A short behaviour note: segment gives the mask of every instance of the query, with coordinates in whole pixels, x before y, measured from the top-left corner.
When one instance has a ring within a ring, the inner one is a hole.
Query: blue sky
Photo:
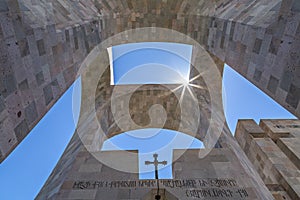
[[[41,188],[55,166],[58,160],[71,137],[75,129],[72,110],[72,86],[59,100],[45,116],[40,122],[6,160],[0,164],[0,199],[33,199]],[[258,123],[260,118],[295,118],[292,115],[246,80],[229,67],[225,67],[223,80],[224,88],[225,115],[231,131],[234,132],[237,120],[240,118],[255,119]],[[129,135],[124,134],[112,138],[113,143],[123,147],[127,149],[132,147],[127,145],[135,139],[134,132]],[[134,141],[132,148],[140,148],[140,152],[150,152],[155,151],[155,146],[146,145],[146,140],[142,141]],[[167,143],[177,134],[176,132],[168,131],[169,134],[159,133],[152,137],[153,141],[158,140]],[[197,147],[202,144],[194,140],[191,147]],[[161,176],[169,173],[167,167],[164,171],[159,172]],[[171,159],[162,156],[158,158],[164,160]],[[188,140],[185,135],[181,135],[180,138],[184,138]],[[160,145],[164,145],[164,143],[158,143],[156,149]],[[152,153],[147,159],[152,160]],[[152,176],[152,172],[145,175]],[[143,57],[138,58],[143,60]],[[143,149],[141,147],[148,147]]]
[[[261,119],[296,119],[296,117],[268,96],[247,80],[243,77],[235,72],[231,67],[225,66],[224,70],[223,79],[223,103],[225,112],[225,116],[229,127],[233,135],[235,130],[236,124],[238,119],[254,119],[258,124]]]
[[[142,43],[136,43],[114,46],[112,49],[113,59],[114,59],[112,67],[114,76],[114,84],[149,84],[153,83],[170,84],[177,84],[189,79],[190,69],[190,63],[192,52],[192,46],[190,45],[174,43],[150,42],[146,42]]]

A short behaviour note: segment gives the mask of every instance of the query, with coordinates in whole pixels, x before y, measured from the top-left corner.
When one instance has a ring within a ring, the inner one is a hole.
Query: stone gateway
[[[82,97],[79,121],[75,132],[57,165],[35,199],[153,199],[158,194],[164,199],[212,199],[278,200],[285,199],[289,200],[300,199],[300,122],[296,120],[261,120],[258,126],[253,120],[240,120],[233,138],[226,123],[222,101],[222,76],[224,64],[228,65],[297,117],[300,117],[300,0],[206,0],[48,0],[40,1],[18,0],[1,0],[0,8],[0,163],[4,160],[25,137],[78,77],[82,79]],[[141,42],[168,42],[191,45],[193,50],[190,65],[190,81],[182,85],[171,84],[111,85],[111,75],[112,58],[107,49],[117,45]],[[140,180],[138,174],[139,170],[138,151],[134,149],[126,151],[100,151],[104,141],[121,133],[142,128],[160,128],[178,131],[201,140],[204,145],[204,149],[174,149],[172,156],[172,180]],[[179,87],[184,88],[185,93],[180,92]],[[157,190],[158,182],[161,189]]]

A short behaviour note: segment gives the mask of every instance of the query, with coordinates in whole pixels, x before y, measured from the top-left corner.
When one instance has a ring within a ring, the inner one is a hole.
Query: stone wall
[[[58,99],[73,82],[76,77],[77,70],[85,57],[91,49],[105,39],[122,31],[142,27],[160,27],[172,29],[186,34],[195,39],[211,53],[228,64],[298,117],[300,112],[299,58],[299,4],[297,0],[274,0],[262,1],[246,0],[242,2],[225,0],[219,1],[191,1],[183,0],[171,1],[167,0],[155,1],[123,1],[115,0],[111,1],[99,0],[73,1],[51,0],[47,1],[11,0],[5,0],[0,3],[1,24],[0,28],[1,82],[0,89],[1,93],[0,100],[0,160],[4,159],[22,140]]]
[[[149,192],[149,189],[145,189],[141,191],[134,190],[133,188],[128,189],[128,187],[119,188],[112,185],[107,186],[106,192],[105,190],[105,185],[99,185],[104,182],[112,183],[116,181],[138,180],[138,174],[122,172],[114,169],[101,163],[88,152],[82,149],[76,156],[69,169],[67,174],[64,178],[60,177],[56,180],[52,177],[51,181],[46,184],[42,191],[37,197],[36,199],[102,199],[106,195],[106,199],[119,199],[133,197],[137,198],[142,196]],[[138,168],[138,157],[137,151],[131,151],[136,155],[130,158],[124,156],[124,151],[104,151],[98,153],[99,156],[119,158],[111,161],[116,163],[118,165],[122,164],[132,168]],[[52,190],[46,190],[50,188]]]
[[[300,160],[300,120],[261,120],[260,125],[258,125],[252,120],[239,120],[236,130],[235,136],[244,151],[273,195],[277,199],[300,199],[300,192],[299,188],[300,184],[300,170],[299,166]]]
[[[43,1],[37,1],[35,6],[30,10],[23,4],[15,0],[11,1],[2,1],[0,5],[1,28],[0,35],[0,54],[1,64],[0,68],[1,72],[0,79],[1,80],[0,89],[0,160],[3,160],[23,139],[73,82],[76,78],[77,70],[80,66],[84,58],[93,47],[100,42],[100,26],[96,20],[85,21],[62,28],[58,28],[56,24],[50,23],[40,24],[36,23],[40,13],[33,10]]]
[[[230,149],[226,148],[213,149],[205,158],[199,158],[199,152],[206,149],[173,150],[173,179],[159,180],[160,192],[169,199],[218,199],[222,199],[227,200],[232,199],[241,200],[239,199],[249,200],[272,199],[269,191],[261,192],[262,187],[259,180],[253,183],[238,159]],[[139,199],[144,200],[153,199],[157,186],[157,181],[152,179],[144,180],[140,180],[137,173],[128,173],[114,169],[111,165],[109,166],[102,163],[88,152],[83,150],[78,153],[67,174],[63,179],[57,176],[56,184],[57,188],[50,190],[46,189],[53,188],[46,184],[39,194],[36,199],[119,199]],[[136,154],[129,159],[125,156],[124,151],[104,151],[96,153],[102,157],[109,157],[111,161],[118,165],[127,166],[131,168],[138,168],[138,156],[137,151],[130,151]],[[112,157],[119,159],[111,159]]]
[[[138,85],[117,85],[111,86],[109,78],[110,77],[109,70],[106,70],[99,82],[96,90],[95,99],[95,108],[97,111],[97,117],[100,124],[107,137],[109,138],[121,133],[140,128],[161,128],[184,132],[201,140],[205,137],[211,118],[211,105],[210,107],[211,98],[205,82],[201,76],[192,82],[202,88],[193,88],[194,95],[197,96],[198,102],[195,104],[195,100],[187,91],[184,101],[180,98],[184,88],[182,87],[176,90],[180,85],[170,84],[166,86],[157,84],[155,85],[151,84],[136,86]],[[121,119],[126,117],[128,111],[130,118],[135,125],[129,123],[129,119]],[[197,113],[198,109],[194,109],[193,105],[199,105],[200,118]],[[113,90],[115,90],[114,99],[112,101],[112,96]],[[161,105],[161,108],[157,107],[155,110],[154,105]],[[133,93],[129,92],[131,88],[135,88]],[[121,128],[117,125],[123,123]],[[159,112],[157,114],[149,112]],[[126,105],[128,105],[128,109],[126,109]],[[185,103],[179,102],[181,100]]]

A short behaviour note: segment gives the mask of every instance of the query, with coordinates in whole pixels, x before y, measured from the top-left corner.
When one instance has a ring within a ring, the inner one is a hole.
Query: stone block
[[[38,86],[42,85],[45,81],[44,78],[43,71],[42,71],[38,73],[37,73],[35,77],[36,77],[36,79]]]
[[[0,40],[4,39],[3,38],[3,31],[0,23]]]
[[[39,52],[39,56],[45,55],[46,53],[45,47],[43,39],[41,39],[37,41],[37,47]]]
[[[262,39],[256,38],[254,45],[253,50],[254,53],[259,54],[260,52],[261,47],[262,43]]]
[[[53,94],[51,83],[49,84],[43,88],[44,96],[45,100],[45,104],[47,105],[54,99]]]
[[[277,93],[276,92],[276,90],[278,86],[279,80],[275,77],[271,75],[271,76],[268,83],[267,89],[273,94]]]
[[[4,112],[5,107],[5,103],[3,98],[4,97],[0,96],[0,114],[3,110]]]
[[[57,45],[56,29],[55,24],[51,24],[46,26],[46,30],[49,40],[48,40],[50,48],[51,47]]]
[[[80,166],[79,171],[80,172],[101,172],[102,164],[98,163],[100,164],[84,164]]]
[[[70,30],[68,29],[65,30],[65,36],[67,44],[68,43],[70,42]]]
[[[14,130],[15,134],[17,138],[18,142],[22,141],[29,131],[29,128],[26,120],[25,119],[20,123],[18,124]]]
[[[14,34],[14,30],[11,17],[8,12],[0,12],[0,18],[1,18],[0,22],[3,32],[3,37],[6,38],[13,37],[15,33]]]
[[[87,200],[92,199],[96,199],[96,196],[97,190],[72,190],[69,194],[67,199],[77,200],[81,200],[83,199]],[[101,196],[100,200],[102,198]]]
[[[28,42],[26,38],[23,39],[18,41],[19,48],[21,56],[22,57],[29,55],[30,52]]]
[[[296,0],[294,0],[292,6],[291,10],[294,12],[300,12],[300,1]]]
[[[296,109],[299,103],[300,95],[300,88],[296,86],[293,84],[291,84],[288,94],[286,98],[286,102],[294,108]]]
[[[0,1],[0,12],[4,12],[8,11],[8,6],[5,0],[1,0],[3,1]]]
[[[14,27],[15,36],[18,41],[21,40],[22,40],[26,38],[25,27],[23,25],[22,18],[20,14],[21,13],[14,13],[13,17],[12,18],[13,27]]]
[[[33,100],[25,109],[25,117],[27,121],[28,125],[30,125],[36,120],[38,116],[35,103]]]
[[[288,92],[293,79],[294,75],[290,70],[285,70],[287,71],[284,71],[280,79],[281,80],[280,83],[280,88],[281,88],[286,91]]]
[[[18,88],[22,91],[28,90],[29,88],[27,79],[25,79],[25,80],[18,84]]]
[[[285,191],[276,191],[272,192],[272,194],[275,200],[292,200]]]
[[[281,43],[281,40],[273,37],[270,45],[269,52],[273,54],[277,55],[277,53]]]
[[[290,135],[290,130],[285,128],[286,127],[281,124],[283,123],[280,123],[275,120],[261,120],[259,125],[265,132],[270,138],[276,141],[279,138],[285,137],[289,137]]]
[[[8,74],[10,75],[6,75],[2,81],[2,82],[4,86],[4,90],[1,92],[4,97],[10,96],[9,95],[17,90],[17,87],[15,78],[13,74]]]
[[[118,193],[117,191],[113,192],[107,192],[103,190],[99,190],[97,193],[95,200],[96,199],[103,199],[104,195],[105,192],[105,195],[106,193],[105,198],[110,199],[116,199],[116,198],[118,194]]]
[[[253,80],[256,80],[254,81],[259,82],[261,78],[262,74],[262,71],[261,71],[257,69],[256,68],[253,76]]]
[[[282,150],[285,154],[295,165],[299,170],[300,168],[300,138],[280,138],[277,142],[278,147]]]
[[[63,74],[65,81],[67,84],[72,82],[76,76],[76,75],[75,71],[76,72],[73,66],[72,66],[68,68],[63,71]]]

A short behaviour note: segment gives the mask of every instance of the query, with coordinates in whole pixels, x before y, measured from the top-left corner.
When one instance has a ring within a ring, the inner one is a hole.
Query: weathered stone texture
[[[97,111],[97,116],[103,130],[108,138],[112,137],[123,132],[136,129],[136,127],[130,125],[128,121],[123,120],[123,124],[122,128],[117,125],[116,121],[120,122],[126,114],[127,109],[123,109],[124,105],[129,105],[128,109],[132,120],[139,126],[145,128],[161,128],[179,131],[179,125],[182,132],[189,134],[193,136],[197,133],[196,137],[201,140],[205,137],[211,116],[210,111],[211,109],[209,103],[211,100],[208,90],[205,89],[193,88],[193,91],[198,98],[204,100],[198,103],[202,117],[199,119],[196,108],[192,107],[194,99],[190,95],[186,95],[183,112],[179,102],[182,89],[172,91],[180,85],[168,85],[168,87],[161,85],[152,85],[154,84],[142,85],[137,88],[133,94],[127,92],[129,88],[135,88],[135,85],[118,85],[110,86],[109,70],[106,70],[99,82],[98,85],[95,98],[95,108]],[[156,119],[150,119],[148,112],[154,104],[161,104],[166,113],[166,116],[162,113],[158,115]],[[204,88],[207,87],[202,77],[199,77],[192,82]],[[114,108],[111,107],[111,96],[114,89],[118,92],[114,95],[119,97],[114,99]],[[201,123],[199,127],[195,124]],[[196,126],[199,130],[194,130]]]
[[[183,0],[173,1],[110,1],[102,0],[70,1],[54,0],[48,1],[6,0],[0,2],[0,81],[0,160],[4,159],[23,139],[41,118],[51,107],[76,78],[77,70],[85,57],[93,47],[110,36],[125,30],[148,26],[168,28],[184,33],[195,39],[212,54],[232,67],[290,111],[299,117],[300,111],[300,86],[299,71],[300,59],[299,53],[300,43],[300,9],[298,0],[277,0],[261,1],[247,0],[242,2],[225,0],[219,1],[189,1]],[[236,135],[243,147],[264,181],[275,196],[286,195],[293,199],[299,198],[299,132],[294,131],[295,127],[286,128],[285,123],[273,126],[263,120],[261,124],[264,131],[253,125],[243,125],[245,136]],[[61,172],[65,176],[76,154],[79,150],[79,144],[73,138],[66,152],[66,158],[60,162],[50,178],[49,187],[52,191],[47,191],[50,197],[59,190],[62,177],[54,176]],[[97,171],[101,169],[93,164],[86,164],[79,168],[80,173],[86,170]],[[60,195],[71,195],[70,197],[84,198],[76,192],[69,194],[62,190]],[[88,197],[98,197],[96,193],[85,192]],[[144,123],[146,119],[137,117],[137,123]]]
[[[300,184],[300,170],[299,166],[300,160],[300,147],[299,143],[300,133],[300,120],[261,120],[259,127],[253,120],[239,120],[235,135],[235,136],[241,146],[267,186],[272,193],[275,199],[300,199],[300,192],[299,188]]]
[[[72,169],[75,162],[76,156],[73,155],[78,155],[80,151],[83,147],[79,138],[77,134],[75,133],[69,143],[66,150],[64,151],[65,159],[60,159],[56,166],[57,167],[53,170],[45,184],[41,190],[44,193],[38,195],[37,198],[46,199],[55,199],[56,196],[62,185],[63,184],[61,180],[65,180],[68,174]],[[82,159],[80,159],[76,161],[82,161]]]
[[[103,190],[92,189],[94,186],[91,184],[86,185],[86,182],[90,181],[92,183],[96,181],[107,181],[132,180],[138,180],[138,174],[122,172],[111,168],[101,163],[88,152],[83,148],[77,152],[71,161],[68,161],[68,164],[60,162],[56,169],[52,174],[45,185],[45,187],[41,190],[42,192],[38,195],[36,199],[101,199],[100,196],[101,194],[103,198]],[[105,151],[103,152],[99,152],[99,155],[104,156],[117,156],[122,157],[122,151],[117,151],[113,152],[109,151]],[[122,193],[121,189],[116,188],[109,191],[111,192],[107,191],[107,195],[113,195],[106,198],[117,199],[118,193]],[[138,168],[138,162],[137,151],[133,151],[136,155],[135,159],[131,160],[127,162],[132,168]],[[120,160],[111,160],[116,163],[124,165],[125,163],[119,159]],[[61,174],[65,177],[54,176],[58,174],[57,173]],[[56,170],[60,170],[62,173],[57,172]],[[87,188],[91,188],[87,190],[81,190]],[[124,198],[127,196],[118,196]],[[77,139],[73,138],[73,142]],[[46,190],[51,187],[51,190]],[[97,188],[98,185],[94,185]]]
[[[0,146],[1,158],[4,159],[16,145],[22,141],[22,140],[41,118],[51,107],[71,84],[76,78],[76,73],[82,61],[89,51],[100,41],[99,36],[98,24],[95,20],[85,21],[81,21],[81,25],[72,24],[73,28],[69,27],[61,29],[56,25],[49,22],[41,23],[37,23],[42,14],[38,7],[44,3],[40,1],[30,5],[25,2],[13,0],[1,3],[1,10],[0,14],[1,18],[1,45],[0,49],[1,55],[1,82],[0,86],[1,92],[1,99],[0,114],[1,124],[0,129],[1,133]]]
[[[216,198],[225,199],[268,199],[268,194],[256,193],[260,186],[251,182],[247,174],[237,158],[230,149],[223,148],[214,149],[204,158],[199,158],[199,151],[204,151],[203,149],[183,150],[173,150],[173,156],[174,162],[172,163],[173,171],[173,179],[165,180],[160,180],[160,190],[164,192],[163,199],[192,199],[193,190],[199,190],[207,191],[211,190],[222,191],[218,193],[205,192],[201,194],[206,199],[212,199]],[[82,149],[76,156],[75,162],[73,162],[67,176],[63,179],[60,177],[61,182],[56,182],[61,188],[50,191],[44,190],[50,186],[46,185],[39,194],[36,199],[135,199],[150,200],[156,190],[156,180],[139,180],[138,174],[124,172],[116,170],[111,167],[101,163],[88,152]],[[123,151],[101,151],[99,155],[111,157],[119,157],[123,155]],[[179,181],[190,181],[195,186],[180,186]],[[117,185],[123,181],[134,181],[137,185]],[[137,153],[136,158],[129,162],[132,167],[136,167],[138,163]],[[121,160],[110,160],[116,163],[124,164]],[[145,184],[143,187],[139,182]],[[173,181],[178,181],[175,185]],[[223,191],[228,191],[225,195]],[[136,153],[137,151],[131,151]]]
[[[272,0],[264,1],[246,0],[242,2],[236,0],[208,1],[188,0],[136,1],[102,0],[70,1],[54,0],[48,1],[6,0],[0,2],[0,81],[0,159],[4,159],[21,141],[71,84],[76,78],[77,71],[84,58],[97,44],[113,35],[125,30],[143,27],[160,27],[172,29],[184,33],[198,41],[210,53],[229,65],[290,111],[296,115],[300,115],[299,93],[300,83],[299,79],[300,17],[298,0]]]

